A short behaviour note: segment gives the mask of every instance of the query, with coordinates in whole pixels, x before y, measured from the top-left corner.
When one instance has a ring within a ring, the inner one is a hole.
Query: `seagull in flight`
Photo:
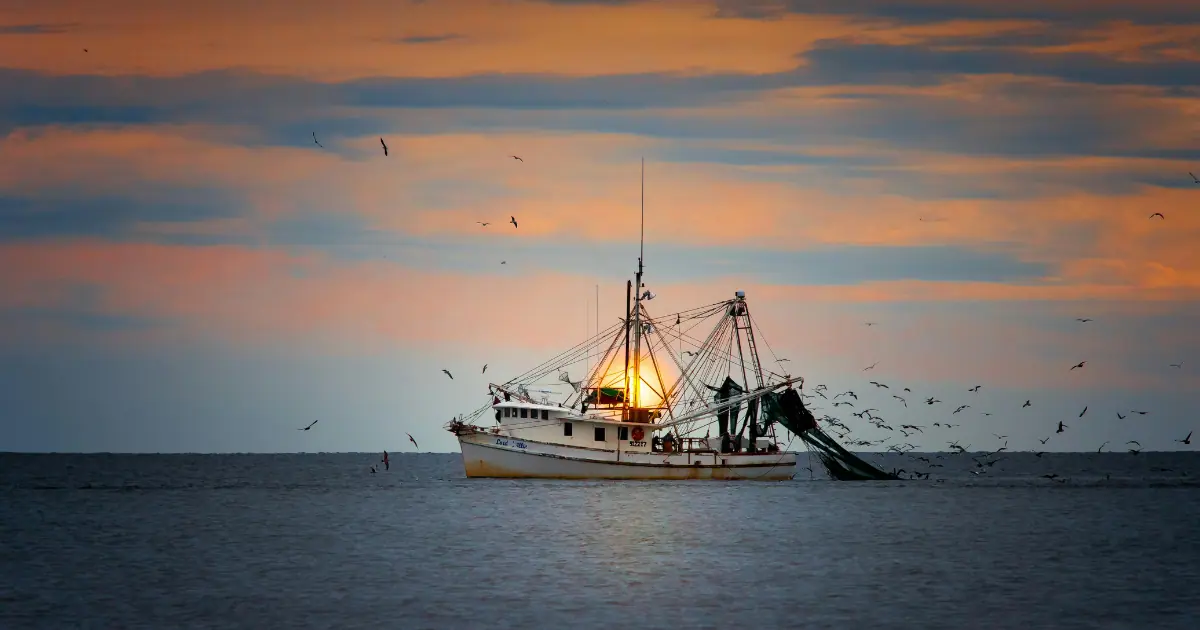
[[[1086,405],[1080,413],[1078,417],[1082,418],[1086,412],[1088,408]]]
[[[1102,449],[1110,442],[1106,441],[1098,448],[1097,453],[1103,452],[1102,451]]]
[[[1032,401],[1028,400],[1022,405],[1022,408],[1030,407],[1031,406],[1031,402]]]
[[[310,430],[319,420],[315,420],[307,426],[306,427],[297,429],[297,430],[306,431]]]
[[[1058,428],[1056,432],[1056,433],[1060,433],[1064,432],[1065,428],[1069,428],[1067,424],[1066,426],[1061,420],[1058,424]]]
[[[410,442],[414,443],[414,447],[419,448],[419,446],[416,441],[410,433],[406,433]]]
[[[486,370],[488,366],[488,364],[484,364],[481,374],[484,373],[486,373]]]
[[[323,148],[323,144],[322,146],[315,135],[315,131],[311,133],[315,144],[319,147]]]
[[[1087,318],[1076,318],[1076,321],[1083,323],[1086,323],[1094,320]]]
[[[1179,442],[1186,445],[1190,445],[1191,443],[1191,437],[1193,432],[1189,430],[1189,433],[1184,439],[1180,440],[1176,440],[1174,441]]]
[[[1193,174],[1190,171],[1188,174],[1190,175],[1196,184],[1200,184],[1200,178],[1198,178]],[[86,48],[85,51],[86,53]]]
[[[1170,364],[1169,368],[1170,367],[1178,369],[1181,369],[1184,364],[1183,360],[1179,363],[1175,364]]]
[[[1164,215],[1160,212],[1156,212],[1147,217],[1151,219],[1157,216],[1161,219],[1165,219]]]
[[[451,372],[446,369],[442,369],[441,371],[447,375],[452,381],[454,377],[452,376]]]
[[[477,221],[476,223],[480,224],[480,225],[485,227],[491,224],[489,223],[491,222],[485,222]]]
[[[514,155],[512,155],[508,156],[515,160],[520,161],[523,163],[523,159],[521,157]]]
[[[1081,361],[1081,362],[1071,367],[1069,371],[1071,371],[1078,368],[1082,368],[1086,362],[1087,361]]]
[[[514,228],[517,228],[518,226],[516,219],[512,216],[510,216],[510,221],[514,226]]]
[[[863,371],[867,371],[875,368],[878,364],[878,362],[875,363],[863,369]]]
[[[388,156],[388,148],[382,137],[379,138],[385,157]]]
[[[1140,448],[1142,445],[1136,440],[1126,441],[1127,446],[1129,444],[1134,444],[1138,446]]]
[[[870,326],[876,325],[876,323],[874,322],[865,322],[865,325],[869,327]]]

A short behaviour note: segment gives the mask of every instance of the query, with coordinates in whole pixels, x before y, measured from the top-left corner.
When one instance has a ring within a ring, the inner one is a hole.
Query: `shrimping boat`
[[[656,317],[645,306],[656,296],[643,283],[644,232],[635,280],[626,282],[626,318],[505,384],[489,384],[490,403],[445,425],[459,440],[466,477],[656,480],[708,479],[719,480],[788,480],[796,474],[798,453],[788,449],[797,436],[835,479],[895,479],[847,451],[821,430],[799,395],[805,379],[789,374],[756,327],[744,292],[736,291],[732,299]],[[764,369],[758,347],[761,340],[772,357],[774,369]],[[585,376],[573,381],[569,373],[582,370]]]

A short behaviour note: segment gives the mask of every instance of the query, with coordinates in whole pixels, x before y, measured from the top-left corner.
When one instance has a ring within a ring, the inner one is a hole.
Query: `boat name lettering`
[[[495,442],[496,445],[505,446],[510,446],[521,449],[526,449],[527,447],[526,443],[522,441],[510,441],[506,439],[501,438],[497,438]]]
[[[646,446],[646,442],[644,441],[629,441],[628,444],[632,447],[644,447]]]

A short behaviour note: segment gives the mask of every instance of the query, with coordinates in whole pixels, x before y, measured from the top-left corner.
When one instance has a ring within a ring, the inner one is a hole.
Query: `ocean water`
[[[928,454],[929,463],[896,454],[883,459],[883,466],[934,472],[929,481],[843,483],[810,479],[805,466],[791,482],[579,482],[464,479],[458,454],[393,454],[391,470],[369,473],[377,454],[223,455],[0,455],[0,628],[842,628],[1200,628],[1200,453],[1046,454],[1015,453],[976,476],[970,456]]]

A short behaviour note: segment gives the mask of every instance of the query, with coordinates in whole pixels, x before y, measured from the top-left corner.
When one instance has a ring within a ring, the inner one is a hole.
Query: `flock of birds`
[[[932,459],[923,455],[909,455],[920,447],[906,440],[912,436],[925,433],[926,425],[908,424],[889,424],[876,408],[867,408],[850,414],[877,429],[903,435],[905,441],[899,444],[895,436],[876,440],[859,439],[853,436],[853,430],[843,419],[827,414],[817,419],[828,429],[832,429],[839,439],[850,445],[864,447],[886,446],[886,451],[909,457],[915,467],[922,463],[927,470],[892,469],[892,473],[898,477],[907,473],[909,479],[928,479],[935,473],[932,469],[945,467],[936,460],[944,460],[949,456],[969,456],[974,464],[969,472],[976,476],[985,474],[1004,458],[1001,454],[1008,451],[1008,435],[992,434],[1002,444],[994,450],[969,451],[972,445],[963,446],[957,441],[951,440],[946,443],[951,452],[935,455]],[[828,402],[835,408],[854,408],[860,397],[853,390],[831,395],[826,384],[817,384],[810,393],[800,393],[805,400],[814,401],[819,398]],[[1061,420],[1054,425],[1052,434],[1038,440],[1042,446],[1047,444],[1054,435],[1063,433],[1072,427]],[[900,394],[912,394],[912,389],[905,387],[890,397],[908,409],[908,397]],[[962,426],[962,422],[954,423],[939,420],[928,425],[939,430],[947,430]],[[1138,455],[1144,449],[1138,440],[1129,440],[1125,444],[1130,455]],[[1142,410],[1129,410],[1124,414],[1115,411],[1117,419],[1123,420],[1130,415],[1146,416],[1149,412]],[[972,407],[968,404],[959,404],[949,414],[951,419]],[[1056,472],[1041,476],[1060,483],[1070,481]],[[931,395],[922,401],[929,408],[944,402],[939,399]],[[868,385],[880,390],[890,390],[890,385],[877,381],[868,381]],[[1193,432],[1189,431],[1185,437],[1172,441],[1185,445],[1191,445]],[[1068,372],[1083,369],[1089,361],[1081,361],[1069,367]],[[979,392],[983,386],[975,385],[965,391],[973,394]],[[1076,417],[1081,419],[1087,414],[1089,406],[1085,405]],[[1182,369],[1184,362],[1168,364],[1170,368]],[[1032,400],[1026,399],[1020,409],[1032,407]],[[1097,453],[1103,452],[1109,441],[1105,441],[1097,448]],[[1034,450],[1031,454],[1040,459],[1046,452]],[[1167,468],[1154,468],[1154,472],[1177,472]],[[861,370],[866,373],[876,368],[877,362]],[[1076,322],[1085,323],[1093,321],[1089,318],[1076,318]],[[981,411],[982,416],[992,416],[994,413]],[[875,322],[866,322],[866,326],[875,326]],[[812,405],[812,410],[819,410],[820,406]]]
[[[888,444],[891,439],[877,440],[850,439],[852,431],[850,427],[836,417],[827,414],[818,420],[837,430],[838,438],[850,445],[868,447],[887,445],[887,450],[900,454],[907,454],[919,447],[908,442],[901,444]],[[866,421],[877,429],[898,432],[908,438],[917,433],[924,433],[924,425],[901,424],[896,429],[885,422],[878,409],[869,408],[851,414]],[[998,456],[1007,450],[1007,435],[992,434],[1004,444],[994,451],[987,451],[981,456],[971,456],[976,466],[970,472],[975,475],[984,474],[1004,458]],[[831,401],[834,408],[855,406],[849,399],[859,400],[855,392],[847,391],[828,398],[826,385],[817,385],[811,394],[801,394],[808,399],[820,397]],[[906,473],[912,478],[928,479],[933,473],[929,471],[910,471],[894,468],[893,474],[900,475]],[[949,455],[968,455],[970,446],[963,447],[955,440],[946,443],[951,450]],[[913,462],[920,461],[930,469],[944,466],[924,456],[913,456]],[[1136,455],[1141,452],[1141,443],[1131,439],[1124,445],[1137,447],[1128,449],[1129,453]],[[952,429],[962,425],[945,422],[933,422],[931,426],[941,429]],[[1060,434],[1071,427],[1059,420],[1053,434]],[[972,407],[966,403],[952,410],[952,417]],[[944,402],[932,396],[923,401],[928,407]],[[909,403],[905,397],[894,393],[893,397],[907,409]],[[389,148],[381,136],[379,140],[384,157],[389,156]],[[1068,480],[1056,474],[1048,474],[1043,477],[1064,483]],[[869,385],[882,389],[889,389],[888,385],[870,380]],[[1192,431],[1185,438],[1174,441],[1187,445],[1191,444]],[[1069,367],[1070,371],[1085,368],[1086,360]],[[386,470],[390,468],[387,452],[383,452],[382,462]],[[1160,212],[1153,212],[1148,218],[1165,220],[1165,216]],[[314,131],[311,136],[316,147],[324,148]],[[983,385],[976,385],[966,391],[977,394]],[[442,373],[452,380],[454,375],[447,369],[441,369]],[[482,227],[490,226],[492,221],[476,221]],[[518,229],[518,221],[511,215],[509,222]],[[1130,414],[1147,415],[1147,411],[1131,410]],[[1092,322],[1091,318],[1076,318],[1079,323]],[[1077,417],[1082,418],[1089,410],[1086,405]],[[1200,184],[1200,178],[1189,172],[1195,184]],[[511,159],[524,163],[520,156],[510,154]],[[1026,400],[1021,409],[1032,406],[1032,400]],[[1052,436],[1040,439],[1041,444],[1046,444]],[[1105,441],[1096,452],[1101,452],[1109,442]],[[863,371],[870,371],[879,364],[867,366]],[[1045,451],[1034,451],[1034,455],[1040,458]],[[409,441],[417,446],[416,440],[408,433]],[[315,422],[299,430],[309,431]],[[865,322],[866,327],[875,326],[877,322]],[[1183,368],[1183,361],[1170,367]],[[938,454],[934,459],[944,459],[946,455]],[[371,466],[370,473],[377,473],[376,466]],[[991,412],[982,412],[982,416],[992,416]],[[1118,420],[1127,416],[1117,412]],[[904,388],[902,392],[911,393],[912,389]],[[487,367],[485,363],[481,373],[486,373]],[[838,401],[842,396],[848,399]]]

